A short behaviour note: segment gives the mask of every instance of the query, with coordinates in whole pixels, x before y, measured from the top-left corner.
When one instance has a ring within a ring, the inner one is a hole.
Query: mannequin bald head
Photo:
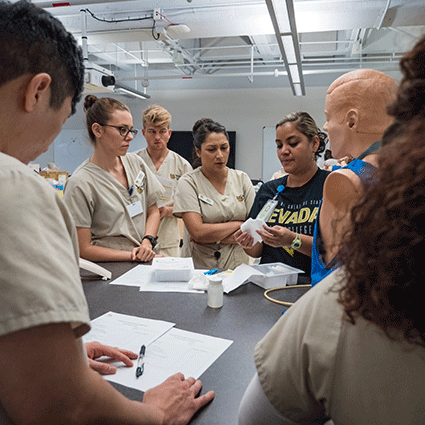
[[[327,91],[325,113],[328,118],[324,128],[329,134],[329,138],[334,157],[338,157],[350,154],[355,156],[362,151],[358,152],[363,146],[379,140],[387,127],[391,124],[393,119],[387,114],[386,109],[395,99],[398,86],[394,79],[379,71],[367,69],[361,69],[344,74],[333,82]],[[332,120],[340,127],[338,132],[334,132],[330,122]],[[355,145],[358,141],[362,146],[358,150]]]

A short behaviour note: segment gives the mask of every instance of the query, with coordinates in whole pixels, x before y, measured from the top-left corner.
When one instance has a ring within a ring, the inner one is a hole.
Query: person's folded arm
[[[200,214],[195,212],[182,213],[182,218],[187,229],[193,240],[199,243],[215,243],[222,240],[231,235],[239,229],[243,222],[244,221],[232,221],[220,223],[204,223]]]

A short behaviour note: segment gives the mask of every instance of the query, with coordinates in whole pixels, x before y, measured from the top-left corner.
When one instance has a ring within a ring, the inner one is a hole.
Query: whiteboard
[[[275,139],[276,139],[276,132],[275,127],[263,127],[263,151],[262,174],[262,178],[263,182],[269,181],[274,173],[282,168],[280,161],[277,156],[277,151]]]

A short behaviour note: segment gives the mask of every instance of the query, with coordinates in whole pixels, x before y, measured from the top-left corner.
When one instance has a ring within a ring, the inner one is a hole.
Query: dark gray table
[[[237,424],[238,407],[245,390],[255,372],[253,357],[253,350],[255,345],[279,318],[286,307],[270,302],[263,295],[264,289],[249,283],[224,296],[224,306],[220,309],[207,308],[207,294],[140,292],[139,288],[116,285],[111,285],[86,272],[82,271],[83,286],[88,302],[91,320],[109,311],[147,318],[176,322],[176,328],[232,340],[233,344],[212,364],[200,378],[203,383],[203,393],[212,389],[216,394],[215,399],[195,416],[190,423],[210,425],[216,424],[231,425]],[[112,279],[116,278],[136,265],[135,263],[104,263],[100,264],[112,272]],[[307,290],[299,288],[289,291],[273,293],[273,298],[285,297],[285,301],[295,301]],[[121,393],[133,400],[141,400],[144,393],[112,383]]]

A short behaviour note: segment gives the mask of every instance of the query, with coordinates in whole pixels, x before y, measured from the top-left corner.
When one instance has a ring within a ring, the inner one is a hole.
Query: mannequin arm
[[[320,230],[323,240],[326,253],[324,261],[328,262],[336,255],[338,251],[348,224],[350,220],[350,213],[358,198],[362,192],[362,185],[360,180],[355,173],[350,170],[343,169],[332,172],[327,178],[324,185],[323,196],[323,200],[319,217]]]

